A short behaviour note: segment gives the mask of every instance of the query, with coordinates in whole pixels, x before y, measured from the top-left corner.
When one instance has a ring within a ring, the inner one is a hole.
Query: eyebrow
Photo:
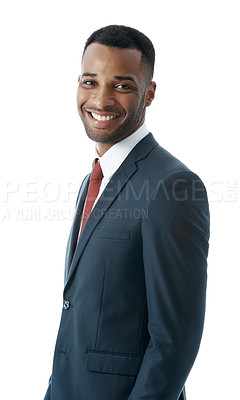
[[[126,76],[114,76],[115,79],[120,81],[124,81],[127,80],[131,81],[135,83],[135,81],[132,77]]]
[[[85,77],[83,76],[90,77],[97,77],[97,74],[93,73],[90,73],[86,72],[88,73],[84,73],[80,76]]]
[[[115,77],[114,75],[114,79],[118,80],[119,81],[127,81],[125,80],[132,81],[134,84],[135,82],[135,81],[132,77],[128,76],[120,76],[116,75]],[[89,73],[87,72],[82,74],[82,77],[96,77],[99,76],[95,73]]]

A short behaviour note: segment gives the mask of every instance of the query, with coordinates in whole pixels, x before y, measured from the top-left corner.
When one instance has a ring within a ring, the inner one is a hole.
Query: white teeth
[[[102,116],[98,114],[92,112],[91,114],[93,118],[99,121],[108,121],[113,119],[116,118],[116,115]]]

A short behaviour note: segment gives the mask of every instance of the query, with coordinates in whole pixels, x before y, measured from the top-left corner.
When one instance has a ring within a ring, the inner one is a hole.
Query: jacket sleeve
[[[143,256],[144,261],[148,315],[148,328],[150,339],[134,386],[128,400],[178,400],[197,354],[201,339],[204,321],[207,273],[207,262],[209,231],[209,212],[206,191],[203,184],[198,177],[189,171],[170,176],[167,180],[160,183],[154,192],[149,203],[148,214],[142,223]]]

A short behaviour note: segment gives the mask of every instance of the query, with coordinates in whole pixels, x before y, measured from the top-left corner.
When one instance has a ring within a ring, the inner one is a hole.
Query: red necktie
[[[101,183],[103,176],[102,170],[99,161],[98,163],[96,158],[95,160],[95,164],[92,170],[92,172],[90,177],[90,181],[87,194],[86,199],[83,217],[81,229],[79,236],[80,236],[87,220],[90,214],[100,189]]]

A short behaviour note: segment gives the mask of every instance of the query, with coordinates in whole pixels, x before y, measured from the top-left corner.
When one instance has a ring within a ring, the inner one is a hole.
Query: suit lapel
[[[127,157],[111,179],[89,217],[84,228],[72,259],[71,265],[69,265],[65,288],[76,268],[83,252],[90,238],[92,233],[97,226],[128,181],[137,171],[137,161],[147,156],[147,155],[154,147],[158,145],[151,134],[149,134],[140,142],[138,144]],[[71,248],[75,248],[74,243],[74,236]],[[72,237],[75,230],[73,228]],[[84,202],[85,197],[82,196]],[[72,250],[71,254],[73,254]],[[85,195],[86,197],[86,190]]]
[[[80,223],[83,207],[87,192],[88,188],[90,175],[88,175],[84,179],[80,188],[76,204],[76,209],[74,218],[73,222],[68,241],[66,253],[65,268],[65,281],[66,283],[75,250],[77,242],[79,231]]]

